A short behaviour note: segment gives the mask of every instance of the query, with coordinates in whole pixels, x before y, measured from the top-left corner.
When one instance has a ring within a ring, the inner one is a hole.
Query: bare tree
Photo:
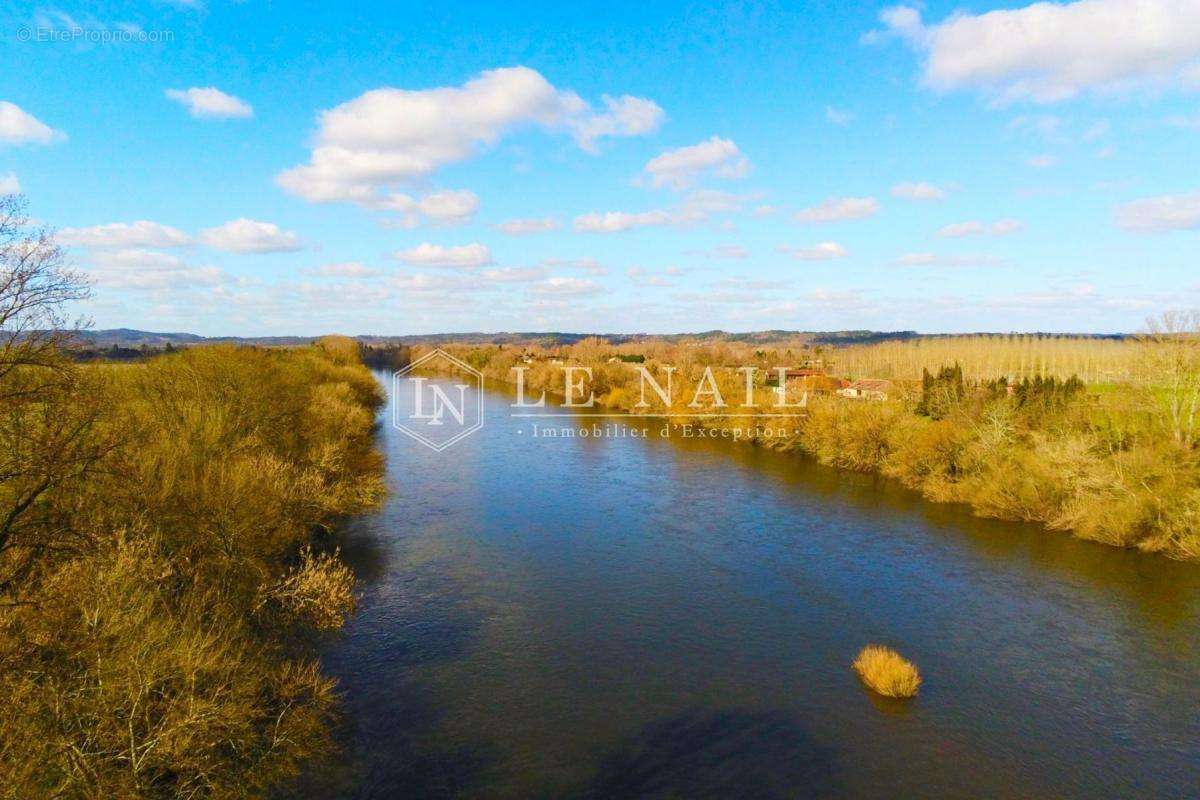
[[[91,434],[100,413],[100,404],[89,388],[90,377],[81,373],[63,351],[77,328],[68,327],[66,304],[88,297],[88,287],[79,274],[69,268],[64,252],[48,229],[30,226],[22,196],[0,196],[0,594],[12,591],[47,552],[69,548],[77,538],[68,519],[46,503],[54,489],[85,474],[106,450]]]
[[[23,366],[56,366],[62,364],[62,350],[80,324],[70,325],[65,313],[66,304],[89,297],[88,285],[81,275],[68,267],[64,251],[47,228],[32,226],[26,212],[27,204],[21,195],[2,195],[0,199],[0,382],[14,369]]]
[[[1140,339],[1145,345],[1144,369],[1148,372],[1145,381],[1157,404],[1163,411],[1165,422],[1174,441],[1181,446],[1191,447],[1197,440],[1197,418],[1200,413],[1200,310],[1171,310],[1149,320],[1147,325],[1148,331]]]

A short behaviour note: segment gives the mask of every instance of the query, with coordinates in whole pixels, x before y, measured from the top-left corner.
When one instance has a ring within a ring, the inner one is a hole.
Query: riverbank
[[[373,431],[382,393],[350,340],[329,336],[309,348],[279,349],[203,346],[137,363],[76,365],[62,357],[0,374],[5,476],[0,488],[0,691],[7,709],[0,724],[0,774],[11,797],[259,797],[288,783],[305,763],[331,752],[330,725],[338,703],[334,683],[317,665],[313,634],[340,627],[354,606],[353,575],[330,546],[328,534],[339,519],[374,507],[385,492]]]
[[[1041,379],[1009,387],[1006,382],[967,384],[951,370],[928,386],[898,384],[898,390],[884,401],[856,400],[828,394],[810,396],[805,407],[778,421],[800,432],[788,437],[747,435],[741,438],[762,446],[803,452],[828,465],[856,471],[879,473],[921,493],[929,501],[967,504],[978,516],[1043,524],[1044,528],[1113,546],[1134,548],[1183,560],[1200,560],[1200,462],[1193,441],[1173,435],[1168,407],[1174,401],[1155,386],[1078,387],[1068,381]],[[700,416],[705,409],[689,405],[696,389],[707,380],[726,397],[743,398],[746,374],[735,367],[728,351],[697,347],[661,352],[638,363],[625,363],[602,343],[588,342],[530,356],[529,348],[448,346],[443,348],[494,381],[514,385],[519,369],[525,393],[535,399],[542,392],[563,397],[563,367],[576,367],[575,381],[590,373],[576,403],[592,394],[596,403],[623,413],[671,414],[674,425],[729,426],[726,419]],[[669,378],[688,388],[666,402],[652,390],[643,391],[641,368],[663,386]],[[743,405],[749,412],[774,413],[771,388],[760,383],[755,401]],[[780,355],[757,352],[748,363],[767,364]]]

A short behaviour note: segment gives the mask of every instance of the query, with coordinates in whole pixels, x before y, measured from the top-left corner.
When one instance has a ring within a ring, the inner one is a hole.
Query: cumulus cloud
[[[895,197],[918,201],[939,201],[947,198],[947,190],[926,182],[902,182],[891,187],[890,194]]]
[[[507,220],[495,226],[499,230],[509,235],[521,236],[553,231],[561,228],[561,223],[557,218],[551,217],[541,218],[524,218]]]
[[[467,159],[515,129],[530,126],[569,132],[584,150],[593,150],[597,140],[604,137],[641,135],[657,129],[665,115],[653,101],[633,97],[603,98],[605,109],[598,112],[574,92],[555,88],[538,72],[523,66],[486,71],[463,85],[422,90],[374,89],[319,115],[317,135],[309,162],[280,173],[275,179],[286,191],[314,202],[351,202],[370,207],[385,201],[394,187],[427,179],[442,167]]]
[[[702,175],[709,174],[724,178],[738,178],[744,176],[749,168],[749,162],[733,141],[714,136],[697,144],[667,151],[650,160],[643,169],[654,187],[667,186],[676,190],[682,190],[694,185]]]
[[[82,228],[64,228],[58,231],[56,238],[62,243],[67,245],[100,248],[168,248],[185,246],[192,243],[190,237],[182,231],[173,227],[146,220],[142,220],[129,223],[114,223]]]
[[[492,257],[489,248],[479,242],[458,246],[446,246],[427,243],[421,243],[415,247],[395,253],[396,258],[405,263],[420,266],[471,269],[491,263]]]
[[[1178,195],[1166,195],[1135,200],[1116,209],[1115,218],[1116,224],[1123,229],[1137,233],[1161,233],[1175,230],[1200,229],[1200,193]]]
[[[93,255],[93,265],[86,270],[90,278],[98,285],[109,288],[147,291],[179,289],[197,287],[213,287],[229,282],[231,277],[215,266],[192,266],[172,254],[142,249],[129,249],[110,251],[99,251]]]
[[[886,31],[868,37],[876,40],[885,35],[899,37],[924,55],[923,82],[937,89],[981,88],[1001,101],[1026,100],[1046,104],[1071,98],[1087,91],[1114,91],[1149,85],[1187,86],[1191,74],[1200,68],[1200,4],[1186,0],[1079,0],[1066,4],[1039,2],[1021,8],[996,10],[981,14],[957,13],[938,24],[925,25],[917,8],[902,6],[886,9],[880,17]]]
[[[191,116],[198,118],[248,118],[253,116],[253,107],[244,100],[211,87],[194,87],[183,90],[177,89],[165,89],[165,96],[187,108]]]
[[[947,225],[937,231],[937,236],[944,238],[961,238],[973,236],[1004,236],[1021,231],[1025,226],[1020,220],[1006,218],[990,223],[986,223],[975,220]]]
[[[0,176],[0,195],[13,194],[17,194],[21,192],[20,182],[15,174],[11,172]]]
[[[479,198],[470,190],[443,190],[426,194],[418,200],[401,193],[393,193],[368,205],[377,210],[398,212],[400,216],[397,222],[398,227],[409,228],[415,227],[423,222],[427,222],[437,227],[447,227],[464,224],[470,221],[479,207]]]
[[[240,253],[260,253],[293,252],[301,250],[303,246],[295,233],[281,230],[276,224],[252,220],[245,218],[239,218],[220,226],[203,230],[200,234],[200,241],[207,246],[217,249]]]
[[[797,260],[810,261],[819,261],[839,259],[848,255],[848,251],[839,243],[832,241],[825,241],[810,247],[780,247],[780,251],[788,254]]]
[[[619,211],[593,212],[576,217],[573,222],[574,230],[581,232],[602,233],[615,233],[643,227],[668,226],[681,224],[681,220],[677,213],[664,209],[657,209],[648,211],[632,213]]]
[[[62,132],[54,129],[42,122],[10,101],[0,101],[0,144],[23,144],[27,143],[46,144],[67,139],[66,135]]]
[[[547,275],[546,267],[514,267],[486,270],[480,273],[481,277],[488,281],[499,283],[513,283],[530,282],[544,279]]]
[[[665,113],[656,103],[647,99],[625,95],[618,98],[602,96],[606,111],[598,113],[588,113],[568,121],[568,125],[573,131],[580,146],[590,152],[596,152],[595,140],[603,137],[644,135],[656,131],[665,119]]]
[[[737,210],[744,199],[734,194],[712,190],[696,190],[687,195],[678,206],[641,212],[593,212],[575,217],[573,227],[575,231],[606,234],[621,232],[643,227],[684,227],[696,225],[706,221],[713,215],[727,213]]]
[[[409,292],[421,293],[458,292],[472,287],[468,284],[464,284],[461,280],[444,275],[433,275],[426,273],[419,273],[410,275],[394,275],[389,283],[396,288]]]
[[[795,214],[795,219],[800,222],[816,224],[868,218],[875,215],[881,209],[878,201],[871,197],[831,197],[826,199],[819,205],[804,209]]]
[[[597,294],[603,292],[603,287],[591,280],[571,277],[557,276],[547,279],[531,287],[529,291],[535,294],[561,297],[570,296],[576,297]]]

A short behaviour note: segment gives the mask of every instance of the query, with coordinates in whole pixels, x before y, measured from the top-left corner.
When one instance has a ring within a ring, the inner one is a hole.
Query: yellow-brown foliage
[[[852,664],[854,670],[868,687],[880,695],[895,698],[908,698],[916,695],[922,682],[918,669],[913,663],[905,659],[892,649],[882,645],[873,644],[864,647]]]
[[[296,644],[296,626],[335,629],[353,607],[352,576],[335,554],[311,548],[336,517],[367,508],[383,495],[382,459],[373,444],[374,409],[383,401],[378,385],[345,343],[335,340],[313,348],[273,349],[199,347],[132,365],[59,366],[54,380],[30,368],[9,372],[0,389],[31,383],[54,384],[31,402],[0,404],[0,445],[16,477],[0,481],[0,516],[14,515],[0,542],[0,692],[7,706],[0,720],[0,767],[6,797],[263,797],[328,748],[328,725],[335,701],[333,686]],[[45,452],[63,453],[58,462],[47,461]]]
[[[773,370],[820,358],[833,377],[896,377],[886,402],[860,402],[833,395],[810,396],[808,406],[774,422],[800,433],[786,438],[741,437],[780,449],[804,451],[827,465],[860,471],[880,471],[935,501],[967,503],[978,515],[1035,522],[1103,543],[1163,553],[1174,558],[1200,558],[1200,455],[1194,431],[1200,424],[1200,336],[1174,333],[1182,324],[1172,317],[1159,333],[1135,340],[1104,340],[1075,337],[1023,336],[952,337],[821,350],[794,341],[768,346],[734,341],[715,345],[657,340],[615,345],[593,338],[574,346],[445,346],[494,381],[514,383],[517,369],[524,370],[526,399],[563,394],[563,367],[587,367],[593,372],[588,386],[598,403],[624,412],[663,414],[698,425],[728,425],[728,420],[701,417],[689,403],[706,366],[727,403],[739,412],[777,412]],[[989,389],[983,381],[1001,378],[1068,377],[1074,373],[1100,382],[1057,403],[1019,403],[1019,398]],[[964,397],[952,397],[940,420],[917,414],[920,383],[903,381],[958,362],[967,381]],[[643,407],[640,367],[665,387],[669,371],[677,391],[670,406],[647,388]],[[745,378],[739,367],[756,366],[754,404],[743,408]],[[794,381],[787,392],[791,402],[802,387]],[[639,363],[623,363],[618,356],[643,358]]]

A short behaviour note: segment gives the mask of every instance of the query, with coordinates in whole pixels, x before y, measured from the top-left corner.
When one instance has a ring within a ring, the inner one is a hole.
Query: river
[[[354,520],[341,533],[343,553],[359,575],[361,600],[357,615],[326,648],[322,660],[345,692],[341,757],[308,781],[303,795],[314,798],[920,798],[1099,798],[1194,797],[1200,790],[1200,568],[1110,548],[1029,526],[976,519],[960,508],[931,504],[883,479],[827,469],[800,458],[742,444],[670,438],[533,438],[531,420],[511,416],[506,392],[487,390],[483,430],[437,454],[382,423],[391,497],[379,511]],[[912,701],[884,701],[865,690],[849,667],[858,650],[871,641],[890,644],[921,667],[925,683]]]

